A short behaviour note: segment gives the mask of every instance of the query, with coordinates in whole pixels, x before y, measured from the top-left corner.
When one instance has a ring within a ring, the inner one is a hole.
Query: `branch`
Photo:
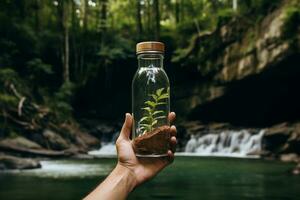
[[[12,82],[9,86],[12,91],[15,95],[16,96],[20,99],[23,97],[18,93],[18,92],[15,87],[13,83]]]
[[[19,100],[18,109],[18,116],[22,116],[22,109],[24,102],[26,99],[26,97],[22,97],[20,101]]]

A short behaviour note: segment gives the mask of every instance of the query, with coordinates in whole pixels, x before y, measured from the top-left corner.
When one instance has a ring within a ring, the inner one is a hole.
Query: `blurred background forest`
[[[0,83],[0,128],[2,138],[24,136],[40,144],[44,147],[51,148],[47,141],[51,137],[44,133],[48,130],[64,133],[50,135],[66,141],[59,145],[53,144],[54,149],[64,150],[76,141],[76,132],[83,130],[99,138],[107,124],[112,124],[114,130],[119,128],[125,112],[131,112],[131,80],[137,68],[135,46],[138,41],[153,40],[161,41],[166,44],[165,67],[171,83],[171,104],[184,128],[180,137],[184,137],[186,121],[198,121],[191,125],[195,129],[199,124],[209,124],[213,122],[224,123],[235,126],[248,128],[268,127],[285,122],[295,123],[300,118],[300,98],[297,90],[299,83],[299,0],[272,1],[260,0],[164,0],[66,0],[62,1],[20,0],[5,0],[0,2]],[[97,144],[90,141],[85,143]]]
[[[115,155],[114,141],[123,121],[125,112],[131,112],[131,82],[137,67],[135,48],[136,42],[153,40],[163,42],[166,46],[164,66],[171,82],[171,110],[177,112],[178,151],[194,155],[208,155],[235,156],[248,158],[252,156],[297,163],[292,170],[292,174],[300,174],[300,89],[300,0],[0,0],[0,169],[22,169],[43,167],[41,174],[47,175],[53,164],[44,162],[44,158],[92,158],[91,150],[99,149],[98,154],[104,150]],[[197,199],[199,176],[207,185],[201,187],[208,200],[216,190],[221,199],[245,199],[249,197],[265,199],[276,194],[279,199],[294,199],[299,193],[299,180],[291,177],[274,176],[290,166],[278,164],[252,161],[201,159],[187,157],[179,160],[165,178],[168,188],[176,188],[178,197],[184,200],[185,191],[178,189],[182,179],[191,185],[186,199]],[[113,165],[111,160],[101,160],[100,167],[93,168],[90,162],[100,162],[83,160],[71,165],[80,167],[73,173],[83,174],[91,172],[94,179],[86,181],[81,190],[73,191],[80,184],[73,179],[72,185],[62,182],[64,188],[71,186],[67,191],[56,192],[58,199],[75,199],[89,191],[99,180],[95,178],[102,166],[106,175]],[[28,193],[38,181],[29,178],[25,180],[0,174],[6,184],[6,189],[0,188],[0,197],[6,199],[15,193],[15,186],[21,184],[20,197],[27,194],[28,199],[51,199],[51,196],[37,196],[35,192]],[[57,165],[57,173],[69,174],[69,164],[64,162]],[[141,188],[132,197],[148,199],[146,186]],[[224,189],[217,179],[210,179],[217,173],[223,182],[231,186]],[[189,181],[177,171],[193,172],[199,168],[204,170],[188,174]],[[40,184],[45,184],[44,193],[48,194],[48,183],[58,183],[51,179]],[[225,170],[227,165],[236,168],[236,176]],[[161,188],[157,193],[167,194],[169,190]],[[236,185],[246,185],[241,190]],[[215,187],[214,192],[206,193]],[[290,185],[283,188],[280,184]],[[147,187],[152,188],[152,182]]]

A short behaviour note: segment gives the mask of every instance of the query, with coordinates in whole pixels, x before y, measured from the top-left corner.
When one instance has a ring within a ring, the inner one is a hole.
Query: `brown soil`
[[[133,145],[135,153],[141,155],[152,155],[150,154],[158,155],[167,154],[168,148],[169,150],[170,134],[170,127],[168,126],[162,126],[157,128],[150,132],[148,132],[143,135],[139,136],[133,140]]]

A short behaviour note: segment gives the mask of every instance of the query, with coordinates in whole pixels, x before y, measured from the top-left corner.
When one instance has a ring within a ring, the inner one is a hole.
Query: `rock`
[[[51,130],[47,129],[45,129],[42,134],[46,140],[48,147],[54,150],[61,150],[68,149],[70,146],[68,142],[61,136],[57,133]]]
[[[292,174],[295,175],[300,175],[300,162],[298,162],[298,163],[291,171]]]
[[[19,137],[11,138],[7,138],[3,140],[0,141],[0,146],[16,146],[21,148],[32,149],[42,149],[42,147],[38,144],[25,138],[21,136],[17,136]]]
[[[71,157],[73,159],[85,160],[89,159],[93,159],[96,158],[92,155],[86,154],[82,154],[78,153],[80,154],[76,154]]]
[[[198,134],[202,131],[203,131],[207,128],[204,124],[199,121],[189,121],[187,122],[181,123],[182,126],[186,129],[186,133],[190,135],[193,135]]]
[[[53,157],[67,157],[69,156],[73,154],[66,151],[58,151],[43,149],[28,149],[16,146],[10,146],[0,145],[0,150],[9,152],[16,153],[23,155],[30,156],[36,156]]]
[[[298,155],[294,153],[289,153],[291,154],[284,154],[280,155],[280,160],[284,162],[297,162],[299,159]]]
[[[21,158],[13,156],[4,155],[0,155],[0,169],[30,169],[41,168],[41,165],[39,161],[33,159]]]
[[[81,119],[80,121],[83,126],[87,131],[90,134],[102,140],[103,136],[109,135],[113,135],[115,132],[119,131],[122,125],[121,123],[121,125],[117,123],[113,123],[109,121],[103,121],[88,119]]]
[[[267,137],[275,135],[282,135],[289,136],[293,130],[293,127],[289,124],[286,122],[279,124],[271,127],[267,129],[266,129],[265,133],[265,137]]]
[[[288,153],[289,145],[287,142],[292,133],[293,129],[291,125],[287,123],[282,123],[277,125],[276,125],[265,130],[265,132],[263,140],[263,145],[265,150],[270,151],[277,154],[280,153]]]
[[[101,123],[103,124],[98,124],[96,127],[97,130],[102,134],[112,134],[117,131],[115,127],[113,126],[107,125],[109,124]]]
[[[100,140],[98,139],[94,136],[80,129],[79,126],[72,124],[62,124],[61,127],[65,131],[73,138],[73,142],[78,145],[79,145],[79,147],[86,150],[86,151],[90,149],[91,148],[99,148],[100,146]]]
[[[300,155],[300,123],[293,123],[295,124],[285,122],[271,127],[267,129],[266,129],[263,141],[264,150],[268,151],[275,155],[279,155],[280,159],[287,160],[291,160],[296,156],[292,154]],[[281,154],[286,154],[281,156],[280,157]]]
[[[179,116],[187,115],[190,120],[203,120],[221,122],[229,122],[233,124],[244,126],[257,126],[262,127],[285,120],[293,115],[299,118],[299,114],[293,114],[296,110],[299,99],[298,93],[292,91],[297,91],[299,68],[299,64],[300,34],[299,23],[288,21],[286,16],[290,8],[295,6],[292,1],[283,1],[280,5],[276,6],[271,10],[262,18],[256,21],[249,19],[235,17],[227,23],[220,24],[213,33],[194,44],[194,49],[180,64],[184,66],[186,70],[190,70],[196,78],[195,82],[189,75],[183,84],[178,84],[177,88],[180,88],[185,94],[179,96],[180,92],[175,91],[173,101]],[[298,35],[297,41],[293,41],[293,37],[284,37],[284,30],[287,25],[294,27],[292,35]],[[216,88],[221,88],[217,95],[213,95]],[[295,111],[288,111],[291,109],[295,109]]]

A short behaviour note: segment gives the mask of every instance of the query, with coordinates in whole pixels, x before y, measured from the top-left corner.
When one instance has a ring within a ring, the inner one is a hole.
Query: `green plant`
[[[140,129],[144,132],[144,133],[152,131],[154,127],[158,122],[159,119],[163,119],[166,118],[166,115],[164,111],[163,110],[159,110],[159,106],[162,105],[166,104],[166,99],[170,98],[169,97],[169,87],[164,93],[165,88],[161,88],[157,90],[156,90],[155,94],[149,94],[149,97],[153,98],[151,99],[153,100],[149,100],[144,103],[146,107],[141,108],[145,111],[144,118],[143,116],[139,122]]]

